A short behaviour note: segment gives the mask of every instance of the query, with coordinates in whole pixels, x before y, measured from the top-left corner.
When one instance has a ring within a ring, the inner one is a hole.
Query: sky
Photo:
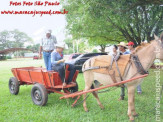
[[[64,14],[60,15],[56,14],[57,15],[43,15],[41,18],[40,15],[35,15],[37,16],[32,17],[32,15],[6,15],[0,14],[0,32],[4,30],[8,30],[10,31],[16,29],[17,29],[22,32],[25,32],[28,36],[32,37],[33,40],[35,44],[38,43],[40,43],[41,38],[44,36],[45,36],[45,31],[50,29],[52,30],[52,34],[56,36],[58,42],[62,42],[65,38],[66,33],[65,32],[66,21],[65,16]],[[59,11],[62,7],[61,5],[55,6],[22,6],[24,5],[19,6],[15,6],[11,5],[10,7],[10,1],[17,2],[21,2],[24,0],[1,0],[0,3],[0,11],[9,10],[15,10],[20,11],[20,10],[24,11],[28,10],[42,10],[40,11],[48,10]],[[48,1],[51,2],[55,2],[56,0],[42,0],[42,2]],[[25,0],[28,2],[33,2],[38,1],[40,0]],[[59,1],[59,0],[56,1],[60,2]]]

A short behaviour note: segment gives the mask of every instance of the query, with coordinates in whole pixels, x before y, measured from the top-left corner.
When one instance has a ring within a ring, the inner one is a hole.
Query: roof
[[[7,54],[8,54],[12,52],[18,51],[29,50],[27,51],[32,51],[32,50],[25,48],[10,48],[8,49],[0,50],[0,54],[4,54],[2,55]]]

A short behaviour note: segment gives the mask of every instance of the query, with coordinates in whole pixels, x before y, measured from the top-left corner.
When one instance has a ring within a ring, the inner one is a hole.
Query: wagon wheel
[[[73,93],[78,91],[78,83],[76,81],[76,86],[74,87],[69,88],[69,90],[72,94]]]
[[[9,80],[9,89],[11,94],[17,95],[19,92],[19,82],[15,77],[11,77]]]
[[[41,106],[43,106],[47,103],[48,99],[48,94],[46,88],[41,84],[36,84],[32,87],[31,94],[32,100],[34,104]]]

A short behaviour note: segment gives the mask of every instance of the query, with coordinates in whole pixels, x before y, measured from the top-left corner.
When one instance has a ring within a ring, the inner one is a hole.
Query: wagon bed
[[[47,71],[45,68],[39,67],[24,67],[20,68],[12,68],[11,70],[13,74],[17,79],[20,83],[20,85],[27,84],[32,84],[39,83],[44,85],[47,89],[50,88],[62,88],[62,82],[60,77],[59,76],[58,72],[51,71]],[[75,82],[76,82],[77,74],[78,76],[79,71],[76,71],[75,75],[74,76],[72,81]],[[63,88],[67,88],[75,86],[75,84],[70,84]],[[67,70],[66,75],[66,80],[68,77],[69,73]]]
[[[17,95],[19,92],[19,86],[24,85],[34,85],[31,92],[32,99],[33,101],[36,105],[41,105],[41,106],[46,104],[48,98],[47,95],[49,93],[58,93],[64,95],[72,93],[78,91],[78,85],[76,81],[77,76],[79,72],[78,69],[74,74],[72,82],[63,87],[61,79],[58,72],[52,71],[48,71],[44,68],[40,67],[22,67],[20,68],[12,68],[11,70],[14,76],[15,77],[11,77],[9,81],[9,85],[10,93],[13,94]],[[38,104],[37,101],[33,100],[35,96],[35,90],[37,93],[36,95],[43,98],[43,103],[40,103]],[[65,73],[65,80],[67,80],[70,72],[68,70],[68,66],[66,66]],[[34,93],[32,93],[33,91]]]

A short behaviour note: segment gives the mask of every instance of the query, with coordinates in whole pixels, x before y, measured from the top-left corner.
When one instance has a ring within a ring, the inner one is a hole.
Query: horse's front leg
[[[128,86],[128,114],[130,121],[133,121],[134,120],[134,116],[138,115],[137,114],[135,110],[135,105],[134,101],[135,97],[135,86]]]

